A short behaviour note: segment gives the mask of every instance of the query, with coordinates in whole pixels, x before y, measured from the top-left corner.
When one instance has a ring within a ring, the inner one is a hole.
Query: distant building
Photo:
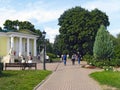
[[[32,56],[37,56],[37,46],[36,41],[38,37],[36,34],[28,30],[19,30],[18,32],[14,32],[10,31],[11,32],[7,31],[9,32],[5,31],[7,32],[0,31],[0,57],[4,57],[10,53],[10,50],[12,50],[15,57],[18,57],[22,55],[27,56],[29,56],[30,52]]]

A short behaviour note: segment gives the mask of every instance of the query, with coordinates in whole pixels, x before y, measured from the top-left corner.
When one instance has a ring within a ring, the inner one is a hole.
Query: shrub
[[[113,67],[111,66],[105,66],[102,68],[106,71],[113,71]]]
[[[88,61],[86,62],[91,63],[93,58],[93,56],[91,55],[87,55],[89,54],[83,56],[83,60]]]
[[[57,57],[55,54],[51,53],[47,53],[48,57],[49,55],[50,62],[52,62],[52,59]]]

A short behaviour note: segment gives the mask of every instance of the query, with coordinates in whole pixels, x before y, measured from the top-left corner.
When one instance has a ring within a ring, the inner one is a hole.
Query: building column
[[[27,55],[28,57],[30,52],[29,49],[29,38],[27,38]]]
[[[19,56],[23,55],[22,54],[22,37],[20,37],[19,40]]]
[[[11,49],[14,49],[14,38],[15,37],[11,36]]]
[[[34,40],[34,56],[37,56],[36,53],[37,52],[36,47],[37,47],[36,44],[36,37]]]
[[[9,59],[10,61],[8,62],[13,63],[14,63],[14,38],[15,37],[11,36],[11,48],[9,53],[10,57]]]

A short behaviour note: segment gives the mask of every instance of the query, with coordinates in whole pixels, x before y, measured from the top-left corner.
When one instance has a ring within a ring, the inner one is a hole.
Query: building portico
[[[32,38],[30,35],[26,36],[22,35],[12,35],[9,37],[9,41],[7,42],[9,42],[9,46],[10,46],[8,50],[11,50],[9,49],[13,48],[15,55],[20,56],[22,55],[29,56],[29,52],[30,53],[34,56],[36,56],[36,51],[37,53],[36,49],[37,51],[36,46],[37,48],[36,43],[37,38],[32,36]]]
[[[30,52],[32,56],[37,56],[37,44],[36,44],[38,36],[34,34],[27,33],[13,32],[0,32],[0,45],[1,43],[0,48],[0,56],[4,57],[4,56],[8,55],[11,49],[12,49],[15,57],[18,57],[22,55],[26,57],[27,56],[29,56]]]

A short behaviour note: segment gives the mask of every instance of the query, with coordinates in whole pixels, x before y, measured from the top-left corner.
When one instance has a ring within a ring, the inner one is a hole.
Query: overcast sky
[[[27,21],[31,22],[34,25],[36,29],[40,29],[41,31],[45,30],[47,33],[47,34],[46,38],[50,40],[50,42],[54,42],[55,35],[58,35],[59,33],[59,26],[57,25],[58,23],[58,19],[62,13],[66,10],[76,6],[81,6],[81,7],[89,10],[93,10],[93,9],[97,8],[103,12],[104,12],[108,15],[110,23],[110,26],[107,28],[110,33],[115,36],[116,35],[119,33],[120,33],[120,0],[0,0],[0,26],[2,27],[4,22],[8,19],[12,20]]]

